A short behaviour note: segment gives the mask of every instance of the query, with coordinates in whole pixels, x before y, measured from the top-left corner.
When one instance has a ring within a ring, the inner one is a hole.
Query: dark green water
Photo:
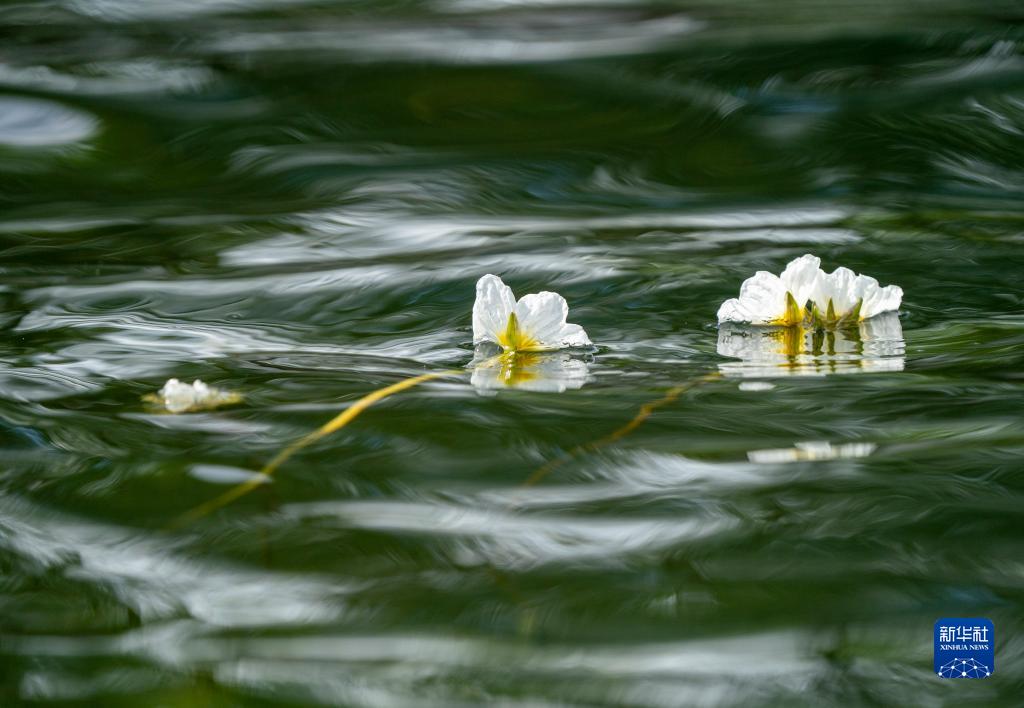
[[[742,1],[677,3],[472,0],[342,2],[61,0],[0,5],[0,705],[193,706],[347,705],[672,706],[1020,706],[1024,698],[1024,287],[1024,13],[1019,3]],[[298,453],[263,487],[177,531],[165,530],[174,519],[260,469],[276,452],[376,387],[470,362],[473,283],[493,271],[520,292],[559,290],[598,348],[572,365],[565,392],[475,389],[468,373],[424,384],[377,405],[339,433]],[[721,355],[714,313],[757,268],[775,271],[806,251],[905,289],[900,328],[879,352],[854,341],[840,363],[812,355],[793,368]],[[940,681],[932,671],[932,624],[942,616],[987,616],[996,623],[996,674],[982,681]],[[201,379],[245,394],[243,405],[180,417],[152,413],[139,400],[170,377]],[[523,482],[546,463],[614,432],[661,398],[647,421],[611,444],[582,449],[529,487]]]

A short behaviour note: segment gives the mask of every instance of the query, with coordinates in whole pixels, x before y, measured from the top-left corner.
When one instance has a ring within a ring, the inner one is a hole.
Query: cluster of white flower
[[[894,284],[882,288],[876,279],[865,275],[859,275],[842,266],[831,273],[825,273],[820,267],[820,259],[808,254],[791,261],[780,276],[761,270],[742,284],[739,298],[729,299],[721,305],[717,315],[719,323],[738,322],[762,325],[833,327],[856,323],[883,313],[899,310],[904,291]]]

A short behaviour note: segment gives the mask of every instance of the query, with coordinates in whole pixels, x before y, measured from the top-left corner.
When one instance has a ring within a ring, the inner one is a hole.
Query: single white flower
[[[476,286],[476,298],[473,309],[473,344],[491,343],[499,346],[507,352],[529,352],[550,351],[567,348],[592,346],[591,342],[580,325],[566,323],[568,306],[564,298],[556,293],[546,292],[525,295],[517,302],[510,288],[497,276],[488,274],[479,279]]]
[[[729,299],[720,306],[717,317],[719,322],[739,322],[759,325],[835,327],[863,321],[883,313],[898,310],[904,293],[900,287],[893,285],[881,287],[876,279],[855,273],[847,268],[841,267],[829,274],[821,270],[819,258],[808,254],[791,261],[780,276],[760,270],[742,284],[739,298]]]
[[[480,358],[470,364],[472,368],[471,383],[481,393],[486,394],[506,387],[538,392],[563,392],[569,389],[579,389],[587,382],[589,370],[586,362],[563,352],[545,353],[527,353],[509,352],[495,356]]]
[[[191,384],[182,383],[176,377],[168,380],[157,393],[144,396],[144,400],[161,406],[171,413],[184,413],[211,409],[240,402],[243,398],[240,394],[212,387],[197,379]]]

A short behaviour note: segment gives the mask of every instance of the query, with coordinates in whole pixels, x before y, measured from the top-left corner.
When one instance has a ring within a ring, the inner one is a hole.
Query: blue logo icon
[[[994,627],[992,622],[985,618],[943,618],[936,621],[934,628],[934,669],[939,678],[985,678],[994,673]]]

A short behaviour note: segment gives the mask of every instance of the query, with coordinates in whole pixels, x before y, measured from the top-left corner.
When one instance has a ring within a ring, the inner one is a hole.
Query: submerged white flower
[[[240,402],[243,398],[240,394],[212,387],[197,379],[191,384],[182,383],[176,377],[168,380],[156,394],[149,394],[143,398],[150,402],[160,405],[171,413],[184,413],[211,409]]]
[[[819,258],[808,254],[791,261],[779,277],[766,271],[759,271],[742,283],[739,297],[728,300],[720,306],[717,317],[719,322],[738,322],[763,325],[835,327],[862,321],[883,313],[898,310],[904,293],[900,287],[893,285],[881,287],[876,279],[865,275],[858,275],[843,266],[828,274],[821,270]]]
[[[810,461],[823,461],[841,459],[861,458],[872,454],[878,447],[873,443],[852,443],[833,445],[826,441],[811,441],[807,442],[796,442],[792,448],[753,450],[747,452],[749,461],[756,463],[773,464]]]
[[[487,393],[505,388],[514,388],[538,392],[563,392],[569,389],[579,389],[587,382],[589,369],[586,362],[563,352],[545,353],[530,353],[508,352],[499,355],[479,359],[469,364],[472,368],[471,383],[481,393]]]
[[[499,346],[507,352],[538,352],[593,345],[580,325],[566,323],[568,306],[564,298],[556,293],[547,292],[525,295],[517,302],[511,290],[498,276],[488,274],[479,279],[476,286],[476,298],[473,309],[473,344],[491,343]]]

